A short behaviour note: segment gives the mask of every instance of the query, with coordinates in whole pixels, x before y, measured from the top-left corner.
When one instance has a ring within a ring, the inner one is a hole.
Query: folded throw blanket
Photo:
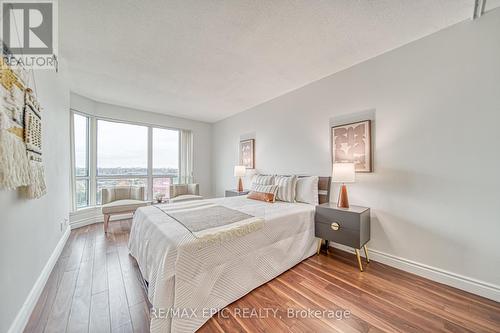
[[[240,237],[262,228],[265,220],[224,206],[202,201],[193,201],[195,202],[162,205],[156,207],[181,224],[195,237],[202,243],[210,243],[227,241],[236,237]]]

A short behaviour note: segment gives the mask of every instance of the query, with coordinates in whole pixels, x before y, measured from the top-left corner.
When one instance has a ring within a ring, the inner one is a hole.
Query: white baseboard
[[[419,276],[469,292],[495,301],[500,302],[500,286],[475,279],[427,265],[389,254],[368,247],[370,259],[402,270]],[[354,253],[352,248],[336,244],[330,245],[335,248],[338,248],[347,252]]]
[[[80,220],[70,222],[70,226],[71,230],[89,225],[96,223],[98,223],[96,219],[97,218],[91,217],[93,218],[89,218],[79,219]]]
[[[31,315],[50,275],[63,249],[70,234],[70,228],[68,227],[59,241],[48,260],[22,306],[7,333],[17,333],[23,331]]]

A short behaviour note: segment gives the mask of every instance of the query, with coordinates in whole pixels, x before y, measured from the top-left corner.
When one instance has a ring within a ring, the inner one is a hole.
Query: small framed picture
[[[253,139],[248,139],[250,140],[246,140],[240,141],[240,160],[239,164],[244,166],[248,169],[255,169],[254,152],[255,140]]]
[[[332,127],[332,163],[347,162],[351,162],[355,163],[355,168],[356,172],[372,172],[371,139],[371,121],[368,120]]]

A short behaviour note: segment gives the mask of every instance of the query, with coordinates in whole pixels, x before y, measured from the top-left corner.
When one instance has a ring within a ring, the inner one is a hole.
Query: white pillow
[[[298,202],[308,203],[309,204],[318,205],[319,203],[318,195],[319,195],[318,191],[318,187],[319,177],[317,176],[311,176],[309,177],[299,177],[297,181],[296,190],[296,196],[295,200]]]
[[[276,175],[274,179],[274,185],[278,185],[278,189],[276,199],[281,201],[290,202],[295,202],[296,190],[297,176],[293,175],[294,176],[280,176]]]
[[[252,179],[251,185],[257,184],[260,185],[273,185],[274,176],[272,175],[255,175]]]

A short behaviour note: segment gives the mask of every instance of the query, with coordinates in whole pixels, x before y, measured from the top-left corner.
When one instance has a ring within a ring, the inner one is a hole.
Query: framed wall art
[[[246,140],[240,141],[240,160],[239,164],[244,166],[248,169],[254,169],[255,167],[255,163],[254,159],[255,155],[254,150],[255,144],[255,140],[253,139],[250,139]]]
[[[355,163],[355,168],[356,172],[372,172],[371,138],[371,121],[368,120],[347,124],[335,126],[331,128],[332,136],[332,163],[347,162],[351,162]]]

